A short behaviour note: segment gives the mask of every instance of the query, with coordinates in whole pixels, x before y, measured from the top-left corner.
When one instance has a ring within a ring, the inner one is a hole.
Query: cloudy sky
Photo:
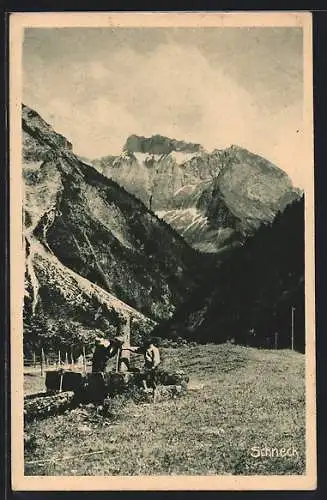
[[[288,172],[294,183],[301,187],[303,178],[302,127],[303,84],[302,79],[302,31],[298,28],[60,28],[53,29],[30,28],[25,30],[23,53],[23,102],[38,111],[46,121],[71,141],[75,152],[90,159],[111,154],[119,154],[129,134],[149,136],[157,133],[184,140],[198,142],[209,149],[237,144],[266,157]]]

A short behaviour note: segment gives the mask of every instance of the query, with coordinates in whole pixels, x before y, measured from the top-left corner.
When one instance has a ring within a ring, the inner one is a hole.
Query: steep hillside
[[[118,183],[139,198],[182,235],[185,240],[197,249],[206,252],[216,252],[223,247],[243,240],[245,236],[254,232],[263,223],[270,223],[278,212],[300,196],[300,191],[293,186],[286,173],[265,159],[235,145],[223,150],[215,150],[208,153],[199,144],[187,143],[159,136],[149,138],[130,136],[127,140],[122,155],[105,157],[92,162],[98,170]]]
[[[137,199],[89,165],[85,164],[73,154],[72,146],[64,137],[57,133],[34,111],[23,105],[22,112],[23,142],[23,171],[25,191],[24,214],[26,257],[26,294],[25,315],[26,321],[39,313],[53,318],[58,314],[68,319],[81,320],[89,324],[98,308],[110,323],[112,309],[122,314],[126,313],[149,326],[155,321],[170,317],[195,285],[195,276],[199,261],[197,255],[171,227],[159,219]]]
[[[171,320],[155,328],[155,334],[175,338],[179,336],[201,341],[224,342],[233,338],[235,342],[259,346],[274,347],[277,341],[278,347],[291,348],[291,308],[295,307],[294,320],[295,348],[300,351],[304,351],[305,347],[304,275],[304,197],[287,207],[283,213],[279,214],[271,225],[261,227],[255,235],[247,239],[243,246],[230,252],[223,266],[213,272],[210,279],[177,311]]]

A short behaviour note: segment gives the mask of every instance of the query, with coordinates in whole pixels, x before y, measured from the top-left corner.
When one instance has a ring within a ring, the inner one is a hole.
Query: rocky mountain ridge
[[[142,136],[134,135],[129,136],[123,148],[124,151],[131,153],[146,153],[164,155],[174,152],[195,153],[203,151],[202,145],[195,143],[191,143],[169,138],[158,134],[147,138]]]
[[[226,149],[207,152],[199,144],[190,144],[159,136],[148,138],[132,136],[126,142],[123,152],[120,156],[108,156],[92,162],[97,169],[143,201],[143,203],[165,220],[195,248],[205,252],[217,252],[227,245],[240,241],[247,235],[256,231],[261,224],[270,223],[278,212],[282,212],[287,205],[300,197],[301,191],[293,186],[287,174],[267,160],[242,148],[234,145]]]
[[[84,163],[73,153],[71,144],[61,135],[56,132],[34,110],[22,105],[23,152],[22,165],[24,183],[24,229],[26,262],[25,285],[25,322],[41,315],[51,322],[58,317],[92,326],[96,315],[106,319],[110,323],[114,316],[127,315],[134,319],[142,330],[149,328],[157,321],[170,317],[189,291],[195,286],[194,271],[197,265],[197,255],[171,228],[152,213],[137,199],[91,166]]]

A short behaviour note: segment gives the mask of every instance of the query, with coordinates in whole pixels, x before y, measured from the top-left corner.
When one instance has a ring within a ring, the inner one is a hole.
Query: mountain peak
[[[32,137],[40,143],[49,147],[57,149],[63,149],[67,150],[72,151],[72,144],[62,135],[56,132],[51,125],[50,125],[34,110],[22,103],[22,121],[23,131],[27,133]]]
[[[157,134],[150,137],[146,137],[135,135],[129,136],[123,150],[132,153],[139,153],[162,154],[168,154],[174,151],[177,152],[194,153],[203,151],[202,145],[195,143],[190,143],[170,138]]]

